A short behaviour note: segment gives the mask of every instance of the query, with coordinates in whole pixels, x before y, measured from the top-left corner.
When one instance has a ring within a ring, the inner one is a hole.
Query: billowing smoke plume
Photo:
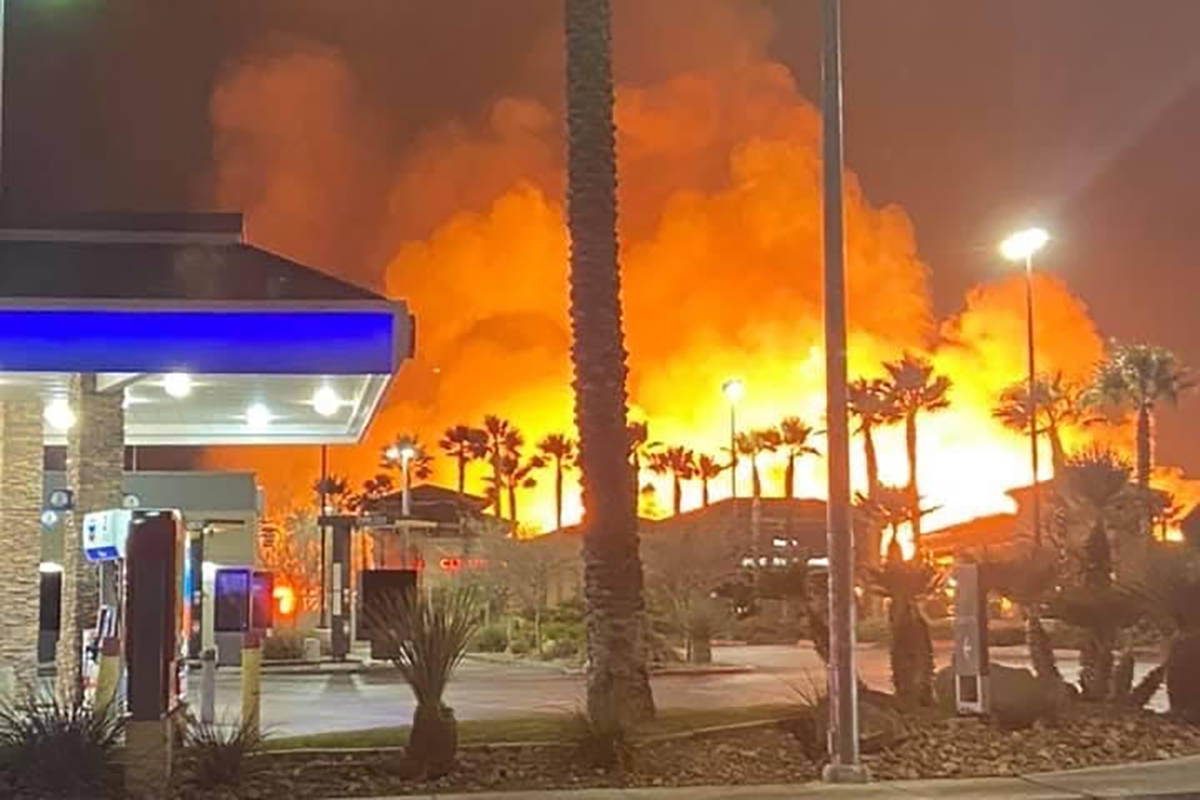
[[[334,470],[360,480],[375,471],[380,445],[400,432],[415,431],[430,448],[443,428],[496,413],[517,423],[531,445],[548,432],[571,432],[566,232],[563,217],[563,128],[557,76],[490,102],[473,120],[435,120],[412,142],[391,142],[338,53],[314,45],[293,43],[265,49],[230,69],[212,99],[223,202],[246,209],[252,239],[409,301],[420,319],[419,352],[398,377],[388,403],[363,446],[334,450]],[[771,20],[751,3],[712,2],[705,13],[661,15],[654,3],[619,6],[617,112],[624,295],[634,414],[650,422],[651,438],[719,456],[728,438],[728,409],[718,387],[731,375],[745,379],[748,392],[737,413],[744,428],[772,425],[793,414],[823,428],[823,392],[818,115],[785,68],[762,57]],[[1028,482],[1028,453],[1019,434],[1005,431],[989,414],[998,393],[1025,372],[1023,284],[1018,277],[972,290],[959,314],[940,323],[932,316],[927,280],[910,221],[901,208],[873,206],[851,172],[847,200],[851,372],[878,376],[881,362],[910,350],[925,353],[954,381],[951,408],[923,420],[921,486],[942,523],[1011,507],[1004,490]],[[1082,381],[1102,353],[1101,341],[1083,305],[1055,280],[1038,279],[1038,353],[1041,367]],[[274,451],[214,452],[220,464],[251,463],[278,500],[292,499],[312,481],[315,463]],[[880,434],[884,479],[901,484],[906,478],[902,436],[898,430]],[[544,526],[553,518],[547,477],[523,498],[528,523]],[[802,495],[823,494],[824,462],[809,457],[797,469]],[[782,463],[765,460],[766,492],[781,493]],[[441,462],[436,479],[450,484],[453,465]],[[562,56],[547,48],[545,65],[559,71]],[[699,503],[699,487],[688,486],[684,505]],[[856,441],[853,463],[861,486],[862,467]],[[484,468],[477,466],[470,484],[481,488]],[[578,517],[578,501],[570,499],[567,517]]]

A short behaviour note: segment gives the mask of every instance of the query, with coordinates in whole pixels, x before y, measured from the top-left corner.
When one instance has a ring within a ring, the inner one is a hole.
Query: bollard
[[[241,717],[243,726],[257,733],[260,728],[260,682],[261,660],[261,642],[259,634],[251,632],[244,635],[242,654],[242,673],[241,678],[242,708]]]
[[[200,689],[201,695],[201,722],[205,724],[212,724],[215,720],[215,703],[216,653],[214,648],[208,648],[202,654],[201,658],[202,662],[201,685]]]
[[[106,713],[110,710],[119,714],[119,710],[111,706],[116,698],[120,679],[121,667],[121,647],[120,638],[110,637],[102,640],[95,693],[94,706],[96,710]]]

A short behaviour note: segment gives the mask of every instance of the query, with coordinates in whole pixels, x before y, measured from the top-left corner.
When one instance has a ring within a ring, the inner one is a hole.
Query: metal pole
[[[1032,254],[1027,254],[1026,259],[1027,340],[1028,351],[1029,387],[1031,459],[1033,495],[1032,509],[1035,546],[1042,547],[1042,533],[1040,523],[1039,461],[1037,424],[1038,402],[1036,391],[1037,386],[1035,362],[1033,289],[1032,272]]]
[[[326,548],[326,526],[318,524],[318,528],[320,539],[320,624],[321,628],[328,627],[328,615],[327,596],[328,590],[326,568],[327,555]],[[320,505],[318,518],[327,514],[327,445],[321,445],[321,470],[319,500]]]
[[[410,476],[409,465],[410,457],[407,455],[402,455],[403,486],[402,501],[402,516],[406,517],[410,516]]]
[[[859,758],[857,693],[854,657],[854,613],[853,576],[854,550],[850,514],[849,443],[847,408],[847,349],[844,252],[843,165],[842,138],[842,91],[840,41],[840,0],[823,0],[823,65],[822,88],[823,128],[823,170],[824,282],[828,465],[828,501],[827,505],[830,642],[830,662],[828,670],[828,694],[830,701],[829,763],[822,774],[828,782],[863,782],[867,776]]]
[[[0,0],[0,200],[3,199],[4,192],[3,171],[2,173],[3,159],[4,82],[4,66],[6,51],[5,45],[7,5],[6,0]]]
[[[736,404],[731,401],[730,406],[730,441],[731,463],[730,471],[731,475],[731,498],[736,500],[737,496],[736,470],[738,465],[738,458],[736,446]]]

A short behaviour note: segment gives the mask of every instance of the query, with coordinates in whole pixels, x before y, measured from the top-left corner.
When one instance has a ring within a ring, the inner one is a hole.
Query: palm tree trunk
[[[761,482],[757,462],[757,453],[750,455],[752,470],[752,486],[753,498],[761,498]]]
[[[1140,489],[1149,490],[1150,474],[1152,467],[1152,439],[1151,432],[1152,422],[1149,408],[1144,403],[1138,409],[1136,430],[1137,446],[1137,474],[1136,479]]]
[[[702,507],[707,508],[709,505],[709,479],[706,477],[701,477],[702,501]]]
[[[645,655],[643,575],[638,549],[635,478],[627,453],[626,366],[621,314],[616,221],[616,170],[609,0],[565,0],[568,145],[568,227],[570,235],[570,297],[576,421],[585,513],[583,525],[585,598],[587,603],[587,708],[592,721],[601,725],[629,723],[652,718],[654,707]]]
[[[676,471],[672,473],[673,485],[673,503],[674,515],[678,516],[681,512],[681,483],[679,475]]]
[[[917,439],[916,416],[915,410],[906,416],[906,442],[909,472],[909,478],[908,489],[912,506],[911,511],[911,520],[914,548],[918,553],[920,549],[921,520],[920,507],[920,497],[917,482]]]
[[[502,485],[499,453],[497,451],[493,456],[492,462],[493,470],[493,483],[495,495],[495,515],[499,518],[503,517],[501,502]]]
[[[1062,475],[1065,463],[1065,451],[1061,436],[1061,433],[1057,425],[1052,425],[1047,430],[1047,434],[1050,442],[1052,459],[1052,466],[1055,477]]]
[[[515,484],[510,484],[507,488],[509,504],[509,513],[510,521],[515,525],[517,521],[516,488]]]
[[[460,450],[457,459],[457,469],[458,467],[457,480],[458,492],[460,496],[465,495],[465,478],[466,456],[465,452]]]
[[[562,530],[563,490],[563,466],[561,457],[556,457],[555,467],[556,471],[555,476],[555,493],[556,515],[556,530]]]
[[[1062,676],[1058,669],[1050,638],[1043,626],[1036,610],[1026,608],[1026,641],[1035,675],[1041,680],[1061,682]]]
[[[785,475],[785,489],[784,496],[788,498],[795,498],[794,481],[794,477],[795,455],[789,452]]]
[[[878,459],[875,444],[873,438],[873,427],[864,423],[862,430],[867,477],[868,497],[875,496],[879,484],[878,469]]]

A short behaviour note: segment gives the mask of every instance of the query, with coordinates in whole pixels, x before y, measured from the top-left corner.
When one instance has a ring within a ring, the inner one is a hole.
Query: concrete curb
[[[581,676],[585,674],[584,667],[572,667],[555,663],[516,658],[511,658],[496,654],[484,653],[468,653],[465,658],[479,662],[546,670],[573,676]],[[739,674],[756,671],[753,665],[730,664],[713,664],[698,667],[676,666],[651,667],[650,676],[700,676],[720,674]]]

